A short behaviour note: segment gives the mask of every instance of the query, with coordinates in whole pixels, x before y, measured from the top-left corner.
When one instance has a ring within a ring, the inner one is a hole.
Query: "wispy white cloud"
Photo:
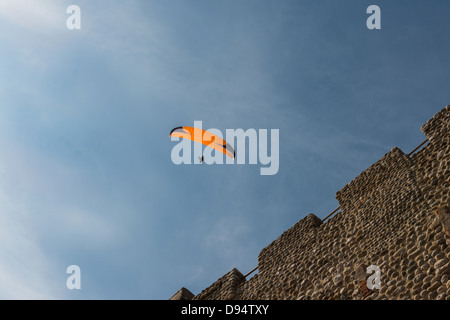
[[[0,292],[0,299],[59,299],[63,297],[62,293],[63,283],[58,284],[56,279],[60,279],[52,261],[42,250],[39,244],[38,238],[34,229],[30,222],[30,209],[23,203],[18,195],[10,195],[9,188],[2,183],[0,187]]]
[[[245,258],[243,240],[250,230],[250,228],[243,217],[237,216],[228,216],[222,218],[214,223],[214,225],[210,226],[209,231],[204,237],[203,241],[203,245],[206,250],[212,250],[220,253],[220,258],[227,261],[231,261],[237,265],[241,264]]]
[[[86,189],[85,172],[76,165],[67,163],[44,152],[33,146],[21,143],[18,138],[8,141],[15,136],[5,135],[4,129],[0,138],[2,148],[0,155],[0,271],[0,299],[64,299],[69,295],[65,283],[65,267],[75,262],[82,264],[83,255],[99,254],[125,242],[127,233],[123,229],[127,222],[115,216],[116,208],[112,201],[106,202],[97,194],[98,208],[92,208],[92,194]],[[76,249],[78,261],[73,261],[74,256],[69,253]],[[90,283],[91,288],[95,288],[95,283]],[[128,216],[122,219],[130,219],[131,212]]]
[[[66,9],[60,1],[44,0],[36,0],[32,1],[22,0],[0,0],[0,16],[8,19],[10,23],[18,25],[34,32],[45,32],[57,30],[58,26],[65,27],[65,16]]]
[[[52,91],[49,76],[58,76],[59,69],[55,67],[61,63],[72,64],[75,56],[71,50],[83,44],[87,54],[106,56],[103,62],[118,73],[125,70],[115,66],[116,61],[126,58],[129,63],[135,55],[145,54],[145,48],[133,42],[128,35],[135,29],[138,36],[146,36],[146,29],[141,19],[133,19],[134,6],[113,6],[106,8],[112,10],[92,10],[83,16],[83,10],[89,6],[89,1],[82,4],[82,31],[69,31],[65,25],[67,1],[50,1],[0,0],[0,25],[9,31],[1,34],[2,44],[8,50],[0,50],[0,68],[11,71],[0,74],[0,111],[1,117],[0,139],[2,147],[0,151],[0,268],[0,299],[55,299],[68,297],[65,285],[65,265],[82,262],[70,260],[70,250],[76,249],[78,258],[116,249],[128,241],[127,229],[134,213],[128,209],[126,217],[117,212],[128,204],[116,205],[109,185],[105,187],[104,167],[99,171],[97,159],[79,145],[79,135],[87,135],[81,131],[72,135],[59,128],[61,119],[74,120],[90,116],[90,112],[84,107],[77,108],[68,104],[62,106],[58,92]],[[72,151],[78,147],[84,158],[81,162],[62,155],[55,142],[63,140],[69,144]],[[12,88],[12,90],[3,90],[3,84]],[[90,283],[91,290],[95,291],[95,283]],[[110,256],[109,260],[114,262],[117,256]],[[36,78],[40,80],[39,84],[33,83]]]

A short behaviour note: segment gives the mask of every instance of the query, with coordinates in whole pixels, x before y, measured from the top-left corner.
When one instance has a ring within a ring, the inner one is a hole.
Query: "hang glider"
[[[235,151],[233,147],[222,138],[208,131],[202,129],[191,127],[184,126],[175,128],[170,132],[170,137],[177,137],[201,143],[205,145],[221,152],[232,159],[234,159],[235,155]]]

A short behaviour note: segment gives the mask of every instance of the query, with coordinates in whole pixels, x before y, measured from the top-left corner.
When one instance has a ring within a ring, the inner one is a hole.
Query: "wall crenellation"
[[[394,148],[336,193],[341,210],[324,223],[313,214],[307,215],[261,251],[258,257],[258,273],[248,280],[235,268],[193,298],[198,300],[207,299],[269,299],[445,299],[450,300],[450,196],[450,105],[432,117],[421,129],[430,142],[410,157],[398,148]],[[370,291],[367,286],[365,269],[371,265],[379,266],[381,274],[381,286],[379,290]]]

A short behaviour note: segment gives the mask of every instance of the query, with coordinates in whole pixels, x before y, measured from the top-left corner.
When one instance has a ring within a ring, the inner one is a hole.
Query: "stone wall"
[[[210,300],[231,300],[235,299],[239,296],[237,293],[238,288],[245,280],[244,276],[235,268],[223,276],[209,287],[203,291],[198,295],[194,297],[194,299],[201,300],[207,299]]]
[[[309,214],[261,251],[258,257],[258,273],[247,281],[235,268],[192,299],[270,299],[450,299],[450,239],[449,235],[450,219],[450,105],[432,117],[421,129],[430,142],[423,149],[409,157],[398,148],[394,148],[338,192],[336,196],[342,210],[324,223],[313,214]],[[380,268],[381,289],[372,291],[367,288],[365,269],[372,264]]]

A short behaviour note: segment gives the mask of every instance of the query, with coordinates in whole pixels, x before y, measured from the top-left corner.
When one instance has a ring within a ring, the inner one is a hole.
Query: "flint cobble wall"
[[[450,106],[447,106],[420,128],[430,142],[423,149],[409,157],[398,148],[394,148],[343,188],[335,194],[342,210],[324,223],[313,214],[309,214],[261,251],[258,257],[258,273],[247,281],[237,269],[232,270],[193,298],[197,300],[208,299],[284,299],[450,299],[450,240],[449,233],[450,211]],[[380,290],[367,290],[366,282],[368,275],[365,271],[371,264],[380,268]]]

